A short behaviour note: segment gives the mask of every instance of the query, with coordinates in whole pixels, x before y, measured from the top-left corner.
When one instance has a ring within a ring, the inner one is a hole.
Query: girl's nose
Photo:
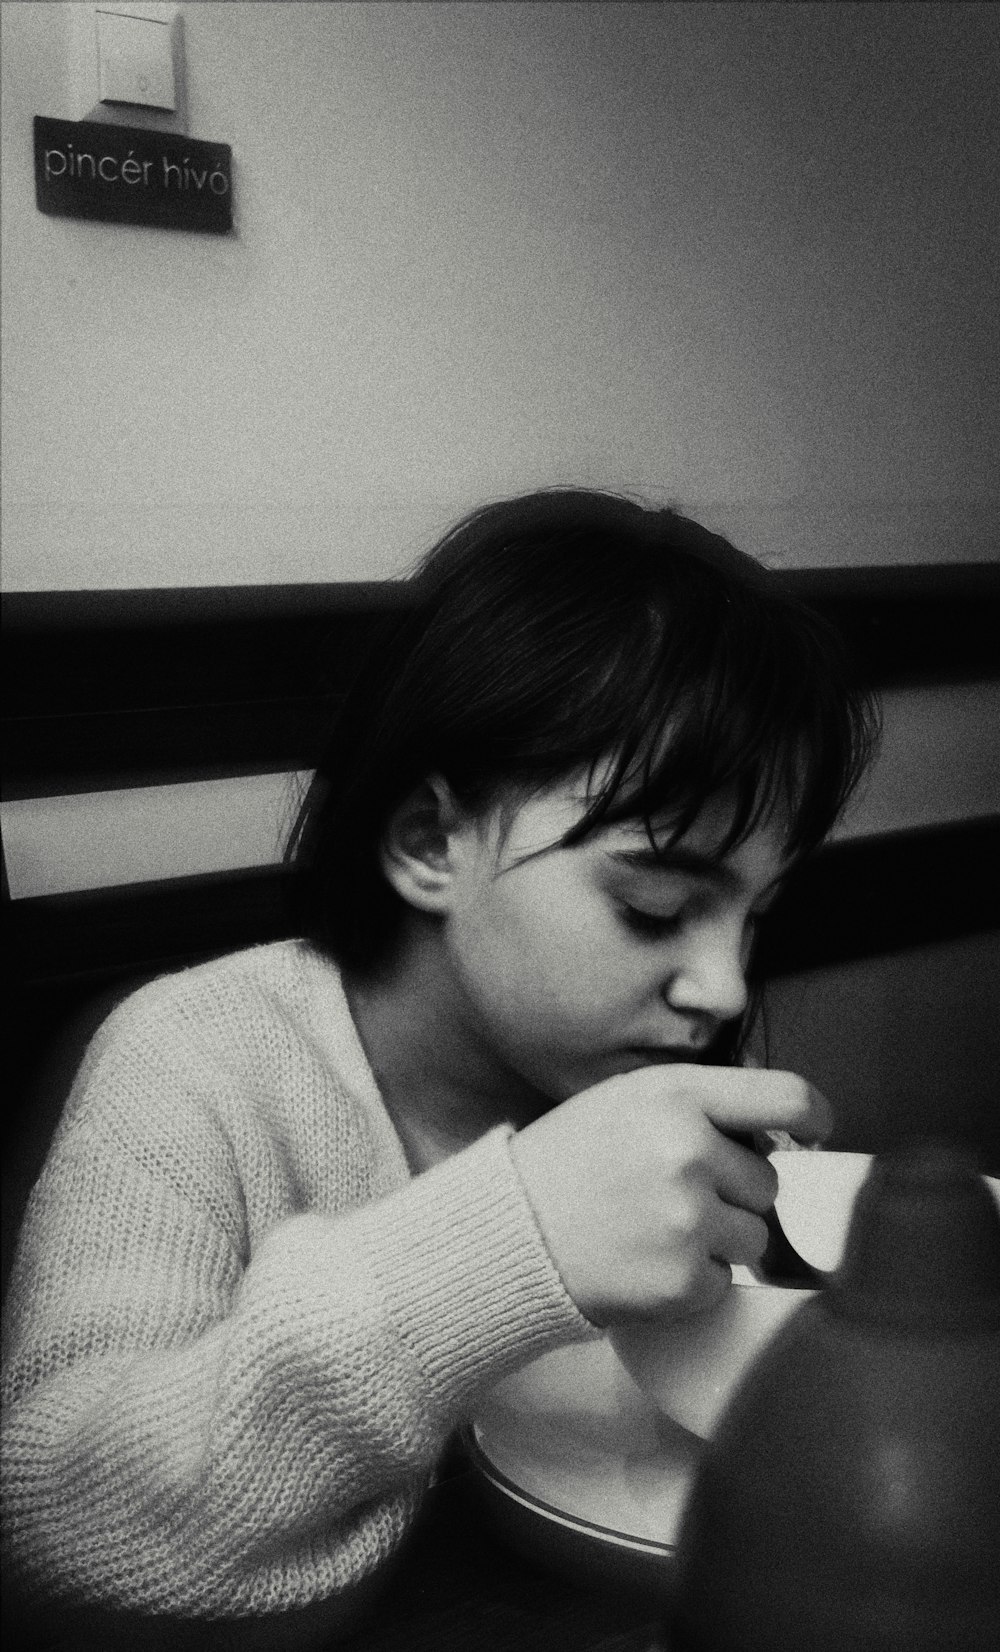
[[[664,985],[664,997],[671,1008],[682,1013],[709,1015],[720,1020],[730,1020],[742,1014],[749,1002],[745,974],[745,946],[742,930],[735,934],[730,925],[705,924],[692,934],[681,958],[674,957],[672,967]]]

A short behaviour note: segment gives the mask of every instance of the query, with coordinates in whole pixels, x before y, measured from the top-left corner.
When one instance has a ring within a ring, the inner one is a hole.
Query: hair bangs
[[[651,845],[666,853],[693,827],[709,799],[724,798],[732,805],[727,827],[715,850],[721,859],[776,816],[783,822],[790,860],[811,852],[829,834],[873,756],[880,730],[875,699],[855,688],[845,694],[848,673],[839,637],[820,617],[788,601],[785,615],[773,605],[750,617],[757,623],[750,628],[744,613],[714,631],[701,661],[686,660],[680,672],[669,626],[655,626],[659,646],[643,672],[636,673],[634,652],[630,669],[616,680],[626,686],[627,704],[620,707],[619,738],[591,760],[588,808],[565,842],[579,842],[602,825],[629,819],[642,820]],[[686,652],[697,652],[697,637]]]

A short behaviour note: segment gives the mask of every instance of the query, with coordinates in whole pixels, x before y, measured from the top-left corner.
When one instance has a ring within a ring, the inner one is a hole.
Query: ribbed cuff
[[[549,1254],[508,1151],[512,1128],[503,1126],[418,1177],[406,1188],[373,1205],[369,1238],[372,1264],[399,1330],[443,1404],[451,1404],[555,1346],[600,1335],[570,1299]]]

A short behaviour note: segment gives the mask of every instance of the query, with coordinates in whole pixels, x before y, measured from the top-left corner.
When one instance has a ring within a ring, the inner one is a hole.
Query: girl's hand
[[[678,1317],[712,1306],[724,1293],[731,1279],[731,1263],[753,1265],[764,1251],[768,1233],[763,1217],[777,1194],[777,1175],[771,1163],[724,1133],[783,1130],[804,1141],[822,1140],[833,1126],[829,1103],[802,1078],[787,1072],[678,1064],[651,1067],[609,1079],[567,1100],[511,1138],[511,1153],[546,1243],[567,1289],[583,1314],[598,1326],[646,1316]]]

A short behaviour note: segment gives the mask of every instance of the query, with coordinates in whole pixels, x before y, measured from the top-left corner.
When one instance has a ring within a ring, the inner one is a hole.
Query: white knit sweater
[[[212,1616],[279,1612],[348,1591],[390,1555],[410,1523],[444,1440],[482,1391],[518,1365],[552,1347],[594,1333],[561,1286],[508,1153],[509,1130],[500,1128],[413,1180],[358,1040],[335,968],[301,941],[254,948],[152,983],[123,1003],[98,1032],[76,1081],[44,1171],[31,1197],[10,1288],[4,1356],[4,1496],[8,1543],[22,1569],[50,1595],[154,1612]]]

